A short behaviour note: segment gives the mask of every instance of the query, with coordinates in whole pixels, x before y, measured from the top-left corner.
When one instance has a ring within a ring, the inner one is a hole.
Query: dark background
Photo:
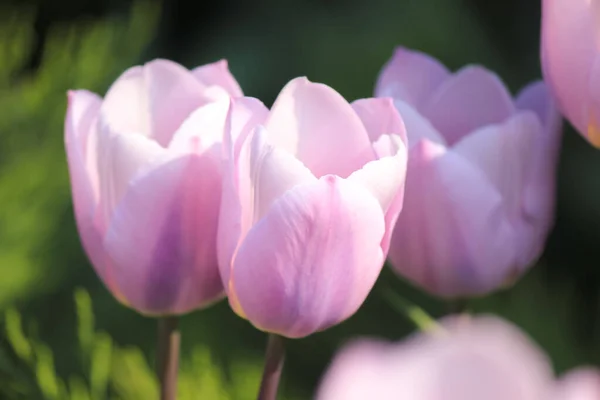
[[[300,75],[331,85],[349,100],[371,96],[377,75],[398,44],[426,51],[454,69],[470,63],[482,64],[500,74],[513,93],[528,82],[540,78],[539,55],[540,0],[323,0],[189,1],[143,2],[82,0],[0,2],[0,399],[156,399],[153,374],[155,322],[119,305],[100,284],[81,249],[73,219],[62,133],[67,88],[86,88],[102,94],[125,68],[158,57],[169,58],[191,67],[225,58],[246,93],[270,104],[287,80]],[[600,364],[600,178],[600,155],[566,125],[558,177],[557,223],[540,262],[512,289],[469,302],[470,310],[497,313],[520,325],[550,355],[558,374],[579,364]],[[231,313],[225,301],[214,307],[182,318],[183,344],[180,399],[255,399],[260,375],[265,336]],[[335,349],[355,335],[373,335],[398,339],[415,329],[381,294],[387,286],[437,317],[444,314],[446,306],[400,281],[386,268],[364,307],[348,321],[328,331],[290,343],[283,387],[284,399],[309,399]]]

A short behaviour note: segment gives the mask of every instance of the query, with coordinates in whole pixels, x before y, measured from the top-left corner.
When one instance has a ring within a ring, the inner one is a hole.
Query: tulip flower
[[[409,144],[409,157],[404,208],[395,227],[390,248],[390,262],[399,274],[433,294],[449,298],[484,294],[514,281],[539,257],[553,222],[555,175],[560,139],[560,119],[546,88],[542,82],[530,83],[514,100],[495,74],[479,66],[467,66],[453,74],[436,60],[419,52],[399,48],[383,70],[377,83],[376,96],[391,96],[406,125]]]
[[[365,339],[350,344],[338,354],[322,380],[316,400],[360,400],[368,398],[383,400],[407,399],[416,400],[547,400],[554,391],[555,384],[550,364],[544,353],[516,327],[494,317],[451,317],[441,321],[440,329],[430,334],[423,333],[397,344]]]
[[[558,382],[558,387],[552,400],[595,400],[600,399],[600,370],[593,368],[579,368],[568,373]]]
[[[349,104],[337,92],[325,85],[309,82],[305,77],[291,80],[280,93],[270,111],[258,102],[243,98],[232,101],[227,142],[229,151],[223,195],[219,236],[219,262],[222,277],[232,308],[259,329],[282,336],[298,338],[323,330],[348,318],[360,307],[378,277],[388,250],[391,230],[402,206],[406,161],[404,124],[390,99],[365,99]]]
[[[574,127],[594,146],[600,147],[600,3],[596,0],[542,0],[541,56],[543,75],[557,101],[558,108]]]
[[[168,315],[181,314],[207,305],[222,297],[223,289],[218,270],[216,244],[222,180],[222,124],[217,123],[225,118],[227,109],[219,106],[220,101],[228,106],[230,96],[241,96],[242,92],[223,60],[190,71],[171,61],[157,60],[127,70],[113,84],[103,99],[85,90],[70,91],[65,125],[65,138],[76,220],[82,243],[96,271],[108,289],[123,303],[146,315]]]

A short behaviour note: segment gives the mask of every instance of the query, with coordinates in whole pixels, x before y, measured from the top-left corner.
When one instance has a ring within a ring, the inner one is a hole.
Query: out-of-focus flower
[[[217,266],[216,241],[221,192],[222,141],[223,129],[221,122],[226,116],[230,96],[241,96],[242,92],[224,60],[189,71],[176,63],[164,60],[156,61],[129,69],[111,86],[104,99],[85,90],[71,91],[65,123],[65,138],[76,220],[83,245],[101,280],[121,302],[145,314],[155,315],[184,313],[206,305],[222,296],[223,290]]]
[[[361,400],[369,398],[380,400],[410,399],[419,400],[547,400],[554,389],[552,371],[546,356],[517,328],[495,317],[480,317],[473,319],[464,316],[450,318],[442,321],[440,330],[432,334],[421,334],[398,344],[392,344],[364,339],[351,344],[340,352],[323,378],[316,400]]]
[[[592,368],[581,368],[566,374],[558,383],[558,388],[555,394],[555,397],[552,397],[553,400],[595,400],[600,399],[600,370]]]
[[[419,52],[399,48],[383,70],[377,84],[376,95],[392,97],[406,125],[409,143],[409,161],[404,209],[395,228],[390,249],[390,260],[397,272],[434,294],[449,297],[483,294],[515,280],[540,254],[553,221],[555,175],[560,139],[560,118],[543,83],[537,82],[529,85],[513,100],[499,78],[491,72],[478,66],[468,66],[453,74],[436,60]]]
[[[596,0],[542,0],[541,60],[544,77],[556,98],[559,109],[577,130],[594,146],[600,147],[600,2]]]
[[[365,99],[349,104],[329,86],[309,82],[305,77],[292,80],[282,91],[270,111],[257,101],[245,98],[233,100],[230,112],[228,179],[224,182],[219,235],[219,264],[232,308],[260,329],[290,337],[302,337],[339,323],[354,313],[366,298],[381,270],[388,248],[391,229],[402,207],[406,162],[405,127],[390,99]]]

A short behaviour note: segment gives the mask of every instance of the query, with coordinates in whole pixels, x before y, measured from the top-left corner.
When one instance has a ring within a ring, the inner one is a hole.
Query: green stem
[[[158,321],[157,365],[157,373],[160,384],[160,400],[176,400],[177,394],[177,381],[179,361],[180,344],[181,338],[178,328],[178,318],[174,316],[161,317]]]
[[[258,397],[258,400],[276,400],[280,380],[284,364],[285,357],[284,338],[273,333],[269,334],[265,359],[265,364]]]
[[[391,288],[385,288],[382,293],[383,295],[394,308],[404,315],[422,331],[429,331],[436,328],[437,324],[435,320],[421,308],[413,304],[396,293]]]

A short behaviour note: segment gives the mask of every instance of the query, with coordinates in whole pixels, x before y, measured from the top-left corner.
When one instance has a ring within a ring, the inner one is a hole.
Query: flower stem
[[[382,291],[382,294],[387,301],[398,311],[414,324],[420,331],[430,331],[437,328],[437,324],[435,320],[421,308],[413,304],[393,291],[391,288],[387,288]]]
[[[157,373],[160,384],[160,400],[175,400],[177,395],[177,382],[181,336],[178,327],[178,318],[174,316],[161,317],[158,321],[157,363]]]
[[[285,357],[284,338],[273,333],[269,334],[265,360],[265,364],[258,397],[258,400],[276,400],[279,383],[284,364]]]

